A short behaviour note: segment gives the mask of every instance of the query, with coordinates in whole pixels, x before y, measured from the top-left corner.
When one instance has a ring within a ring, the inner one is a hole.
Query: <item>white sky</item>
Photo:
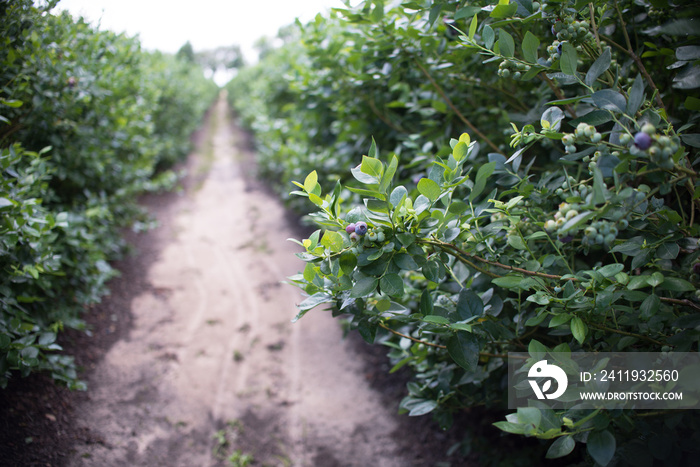
[[[67,10],[75,16],[82,16],[95,25],[100,24],[100,28],[125,33],[131,36],[139,35],[142,44],[145,49],[174,53],[189,40],[196,51],[212,49],[218,46],[240,45],[247,62],[255,61],[257,55],[252,45],[262,36],[275,37],[279,28],[294,22],[297,16],[304,22],[310,21],[319,13],[326,15],[330,8],[345,8],[342,0],[185,0],[60,0],[56,10]]]

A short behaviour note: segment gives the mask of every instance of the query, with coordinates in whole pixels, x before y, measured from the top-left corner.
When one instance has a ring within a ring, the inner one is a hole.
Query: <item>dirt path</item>
[[[395,407],[386,408],[370,388],[351,345],[343,340],[338,323],[319,309],[295,324],[289,323],[302,296],[297,289],[279,282],[300,270],[302,265],[293,255],[299,248],[285,239],[299,235],[290,229],[283,209],[275,198],[246,182],[240,135],[231,124],[224,98],[219,100],[210,119],[209,142],[199,149],[201,185],[185,192],[168,212],[173,217],[160,255],[145,272],[147,287],[131,301],[132,328],[126,337],[115,344],[92,373],[87,401],[77,408],[75,424],[88,427],[94,437],[77,442],[68,466],[182,466],[245,465],[245,454],[251,454],[256,465],[333,466],[404,466],[416,464],[404,456],[393,436],[396,430]]]

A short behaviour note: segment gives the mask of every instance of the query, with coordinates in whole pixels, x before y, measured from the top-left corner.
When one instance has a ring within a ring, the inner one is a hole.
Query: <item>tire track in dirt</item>
[[[133,327],[126,338],[116,343],[91,375],[89,399],[77,409],[76,423],[89,429],[100,443],[77,442],[68,464],[72,466],[205,466],[230,465],[225,459],[237,452],[253,455],[255,465],[332,466],[411,466],[391,436],[398,427],[392,410],[382,405],[378,395],[370,389],[361,364],[349,342],[342,341],[342,330],[327,312],[316,310],[294,325],[289,321],[297,313],[294,304],[302,299],[297,289],[279,282],[304,267],[293,255],[299,248],[285,239],[299,235],[289,226],[284,210],[274,197],[250,183],[246,169],[249,156],[236,149],[243,135],[230,123],[225,98],[217,102],[210,124],[209,144],[198,149],[199,173],[206,175],[200,187],[186,191],[168,211],[174,214],[170,237],[157,260],[148,267],[149,290],[132,297]]]

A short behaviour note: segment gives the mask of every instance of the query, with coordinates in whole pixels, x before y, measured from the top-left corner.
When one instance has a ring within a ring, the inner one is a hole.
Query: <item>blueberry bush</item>
[[[30,0],[0,2],[0,181],[0,384],[4,388],[13,374],[25,375],[41,369],[73,387],[80,387],[72,357],[61,352],[56,335],[66,327],[84,329],[83,314],[106,293],[106,281],[117,273],[108,263],[123,251],[120,229],[147,221],[135,201],[139,194],[172,186],[177,177],[169,168],[189,151],[189,137],[217,93],[217,86],[203,77],[202,69],[169,56],[142,51],[137,40],[106,31],[100,31],[80,19],[50,13],[56,1],[34,5]]]
[[[494,465],[533,465],[545,458],[563,458],[570,464],[627,465],[691,465],[699,455],[700,418],[691,411],[555,410],[534,407],[506,413],[506,354],[521,350],[538,359],[548,352],[613,351],[639,352],[698,351],[700,328],[698,221],[700,186],[698,179],[700,57],[698,5],[664,0],[574,1],[469,1],[432,0],[398,3],[369,0],[287,31],[284,45],[241,73],[229,84],[231,100],[242,121],[255,132],[265,172],[297,186],[290,201],[321,228],[300,242],[305,268],[290,280],[307,292],[297,318],[323,304],[369,341],[387,345],[394,371],[406,366],[413,374],[400,410],[414,416],[430,413],[445,429],[453,425],[457,414],[470,414],[477,407],[504,418],[485,432],[476,419],[452,428],[465,431],[464,451],[478,452],[481,462]],[[495,449],[484,443],[502,442],[506,433],[527,437],[517,452]]]

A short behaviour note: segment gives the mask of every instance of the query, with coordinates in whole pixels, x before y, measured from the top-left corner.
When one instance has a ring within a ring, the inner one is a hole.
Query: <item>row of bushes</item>
[[[263,170],[278,180],[281,192],[298,185],[290,201],[324,228],[300,242],[306,267],[292,280],[309,295],[300,305],[299,316],[324,303],[369,341],[388,345],[394,368],[411,367],[414,376],[400,410],[411,415],[432,414],[446,429],[465,408],[482,407],[501,415],[506,410],[506,353],[521,350],[539,359],[548,352],[635,352],[698,351],[700,317],[697,288],[700,283],[697,168],[700,47],[697,26],[698,6],[679,7],[664,0],[644,1],[480,1],[427,0],[390,5],[382,0],[369,0],[285,32],[286,43],[255,66],[242,70],[227,88],[240,119],[255,132]],[[573,406],[562,411],[533,407],[513,412],[495,426],[506,432],[538,439],[516,452],[489,447],[497,432],[481,438],[478,420],[457,428],[465,431],[464,450],[477,449],[483,464],[532,465],[544,457],[604,465],[692,465],[698,454],[699,418],[690,411],[580,410]]]
[[[120,229],[146,219],[136,203],[138,194],[171,186],[177,177],[168,168],[188,154],[190,137],[217,93],[217,86],[204,77],[201,69],[167,55],[142,51],[136,39],[97,29],[81,19],[75,19],[67,13],[51,14],[52,5],[38,7],[28,0],[0,2],[0,164],[2,171],[0,187],[0,386],[5,387],[14,371],[25,375],[43,369],[74,387],[80,387],[71,356],[62,354],[55,338],[64,327],[83,328],[82,312],[106,293],[105,283],[116,274],[109,263],[123,251]]]

